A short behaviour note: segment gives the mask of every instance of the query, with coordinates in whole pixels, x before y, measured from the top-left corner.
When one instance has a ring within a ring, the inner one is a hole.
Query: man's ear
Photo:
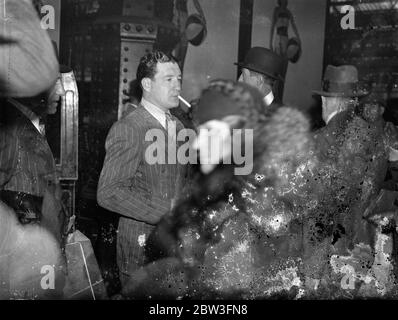
[[[147,77],[146,77],[141,80],[141,84],[144,91],[150,91],[151,89],[151,79]]]

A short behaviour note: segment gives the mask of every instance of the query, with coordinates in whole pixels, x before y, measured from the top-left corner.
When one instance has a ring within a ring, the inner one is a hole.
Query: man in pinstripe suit
[[[54,290],[48,292],[58,298],[62,297],[65,277],[63,270],[65,262],[61,252],[61,246],[65,238],[65,231],[66,213],[62,206],[61,189],[56,171],[55,161],[51,150],[44,135],[43,126],[39,123],[46,115],[55,113],[61,96],[66,95],[60,77],[50,90],[33,98],[9,98],[3,101],[3,105],[0,111],[0,200],[14,210],[16,217],[8,218],[12,222],[2,242],[7,244],[0,253],[0,257],[9,269],[0,278],[0,286],[9,280],[8,284],[0,290],[18,298],[34,298],[38,296],[46,299],[47,295],[41,288],[40,282],[43,276],[40,271],[41,266],[46,265],[49,260],[57,265]],[[12,237],[24,239],[19,246],[13,248]],[[7,219],[3,206],[0,210],[3,219]],[[69,72],[70,69],[59,68],[61,72]],[[46,253],[42,248],[49,248],[50,252]],[[15,235],[9,236],[12,231]]]
[[[58,104],[65,91],[60,78],[55,83],[47,92],[32,98],[7,98],[0,113],[0,199],[15,210],[19,220],[22,224],[39,223],[45,226],[57,239],[61,243],[63,233],[61,229],[66,218],[61,199],[61,189],[57,175],[54,157],[46,139],[42,122],[47,114],[56,114]],[[69,72],[69,70],[62,70],[60,71]]]
[[[122,286],[129,280],[129,274],[145,263],[144,248],[145,241],[155,226],[164,215],[169,212],[179,193],[186,177],[186,166],[174,161],[168,161],[168,159],[176,160],[176,156],[169,157],[171,153],[176,151],[181,143],[176,141],[176,134],[183,129],[182,123],[170,114],[170,109],[177,107],[179,103],[178,96],[181,90],[181,71],[176,61],[170,56],[158,51],[154,51],[141,58],[136,77],[143,90],[143,96],[138,108],[112,126],[106,140],[106,155],[98,186],[97,197],[98,203],[103,207],[121,215],[118,228],[117,249],[117,258]],[[165,143],[158,152],[165,154],[165,163],[149,163],[146,154],[147,149],[154,142],[146,140],[146,134],[154,128],[165,135]],[[171,142],[175,144],[174,148],[170,148]]]

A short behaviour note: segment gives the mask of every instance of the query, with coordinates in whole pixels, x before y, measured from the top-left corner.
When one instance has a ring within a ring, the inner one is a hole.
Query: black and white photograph
[[[131,305],[147,319],[156,316],[167,318],[230,316],[245,317],[263,309],[257,301],[398,300],[398,0],[0,0],[0,300],[110,300],[117,304]]]

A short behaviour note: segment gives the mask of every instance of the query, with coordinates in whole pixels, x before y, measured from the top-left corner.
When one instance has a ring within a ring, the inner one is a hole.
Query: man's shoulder
[[[142,108],[140,106],[133,110],[125,116],[115,122],[113,126],[119,127],[118,126],[124,127],[122,126],[135,126],[140,125],[142,124],[144,120]]]
[[[119,135],[125,132],[130,131],[137,132],[137,134],[145,129],[150,127],[150,124],[145,115],[146,111],[141,105],[124,117],[115,122],[111,127],[109,132],[113,135]]]

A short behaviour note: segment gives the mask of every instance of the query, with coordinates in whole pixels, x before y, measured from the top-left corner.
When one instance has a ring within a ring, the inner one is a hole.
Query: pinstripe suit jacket
[[[0,189],[19,191],[42,197],[49,186],[58,184],[55,162],[53,155],[45,137],[39,133],[28,117],[15,107],[12,102],[7,102],[4,107],[0,112]],[[29,109],[19,104],[25,110],[26,114],[34,115]]]
[[[119,221],[118,234],[118,263],[122,273],[128,273],[144,262],[143,247],[138,238],[141,234],[146,238],[161,218],[170,210],[172,199],[178,195],[185,182],[187,172],[186,166],[178,163],[168,163],[168,153],[167,132],[161,125],[141,104],[138,108],[125,117],[115,123],[109,131],[106,141],[106,154],[102,171],[100,176],[97,193],[97,200],[101,206],[122,216]],[[145,152],[154,140],[145,141],[146,133],[152,129],[157,129],[165,138],[165,147],[158,150],[165,153],[166,164],[149,164],[145,158]],[[177,125],[177,132],[183,128],[182,123],[176,119]],[[177,142],[177,147],[184,142]]]
[[[24,193],[42,198],[41,216],[41,224],[47,229],[54,234],[57,239],[61,242],[61,229],[63,225],[65,217],[65,213],[63,210],[61,196],[61,190],[55,164],[54,157],[45,137],[39,132],[28,117],[34,115],[28,108],[12,100],[4,102],[0,112],[0,190],[6,190]],[[24,112],[24,114],[15,106],[17,103]]]

